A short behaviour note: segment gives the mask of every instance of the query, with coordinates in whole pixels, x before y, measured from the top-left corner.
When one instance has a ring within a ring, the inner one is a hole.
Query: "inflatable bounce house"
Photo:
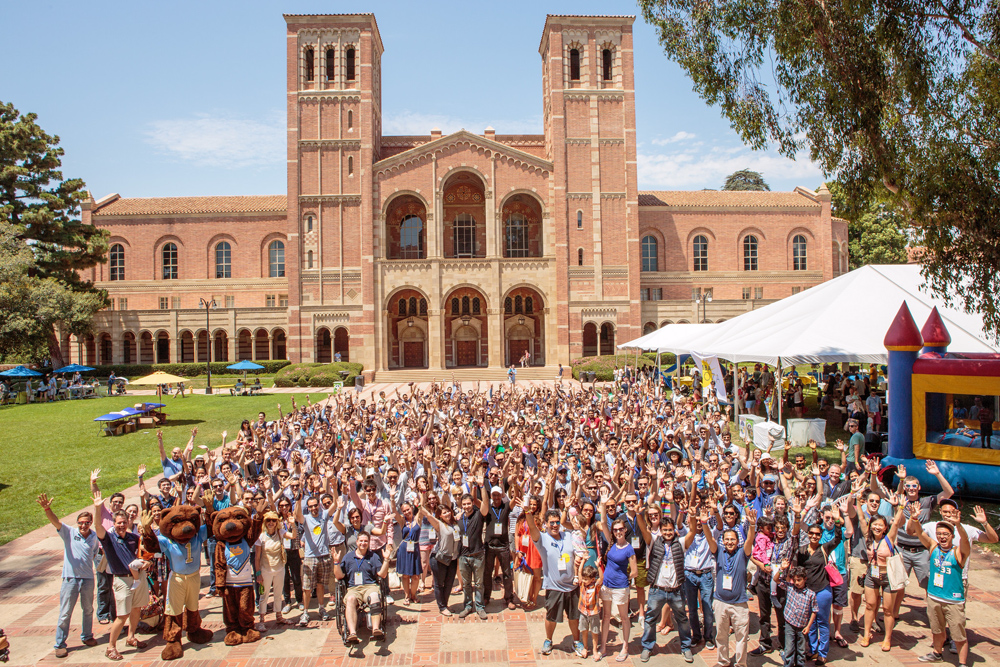
[[[922,329],[918,329],[904,301],[883,340],[888,353],[888,456],[883,459],[883,466],[905,465],[907,473],[918,477],[924,491],[939,491],[937,480],[925,472],[923,459],[937,460],[941,472],[953,487],[957,496],[971,496],[986,499],[1000,499],[1000,436],[993,434],[1000,426],[996,421],[1000,391],[1000,354],[984,353],[948,353],[951,337],[935,307]]]

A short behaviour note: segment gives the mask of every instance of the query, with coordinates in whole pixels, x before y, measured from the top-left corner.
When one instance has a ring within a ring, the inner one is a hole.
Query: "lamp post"
[[[211,379],[211,372],[210,365],[212,358],[212,343],[209,318],[211,310],[217,309],[218,305],[213,297],[209,299],[199,298],[199,307],[205,309],[206,313],[206,336],[207,358],[206,362],[207,380],[206,394],[212,394]]]
[[[699,320],[700,324],[704,322],[707,309],[707,303],[712,302],[713,298],[711,292],[706,291],[703,296],[700,294],[695,298],[696,308],[696,317],[698,312],[698,306],[701,305],[701,317]]]

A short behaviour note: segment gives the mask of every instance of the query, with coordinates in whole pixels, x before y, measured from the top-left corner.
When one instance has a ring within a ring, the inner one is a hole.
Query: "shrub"
[[[343,381],[345,386],[353,386],[356,377],[362,373],[364,367],[360,364],[345,362],[327,364],[315,363],[305,363],[288,365],[280,370],[276,375],[274,380],[277,387],[331,387],[334,383],[342,381],[340,371],[347,371],[348,375]]]
[[[106,378],[113,369],[116,376],[132,379],[145,376],[157,371],[161,371],[183,377],[193,377],[204,376],[206,369],[206,363],[176,363],[172,364],[113,364],[96,366],[94,371],[85,372],[84,375]],[[270,375],[289,365],[291,362],[284,360],[254,361],[265,369],[255,372]],[[239,371],[230,371],[225,368],[237,362],[213,362],[209,365],[213,375],[231,375]]]
[[[597,381],[612,381],[616,362],[616,357],[612,355],[588,357],[571,360],[573,378],[580,380],[580,372],[595,372]],[[635,368],[635,357],[626,357],[618,354],[617,361],[618,367],[626,366]],[[639,360],[639,368],[655,365],[653,361],[641,356]]]

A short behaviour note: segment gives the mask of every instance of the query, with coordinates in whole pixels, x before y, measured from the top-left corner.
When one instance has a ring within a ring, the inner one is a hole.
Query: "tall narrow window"
[[[516,295],[514,301],[514,310],[515,314],[523,313],[523,299],[521,295]]]
[[[525,297],[525,314],[533,314],[533,301],[532,297]]]
[[[410,216],[403,220],[400,226],[400,258],[405,259],[419,259],[423,258],[423,222],[418,216]]]
[[[578,266],[583,266],[584,262],[584,253],[583,248],[579,248],[578,251]]]
[[[310,249],[307,253],[307,268],[312,270],[314,259],[314,251]]]
[[[353,110],[348,110],[347,115],[347,128],[349,131],[353,129]]]
[[[112,281],[120,281],[125,279],[125,252],[122,244],[113,244],[110,249],[109,254],[109,264],[110,272],[109,279]]]
[[[353,156],[349,156],[348,159],[348,176],[352,176],[354,172],[354,163]]]
[[[427,303],[426,299],[422,298],[419,301],[419,315],[423,316],[427,316]]]
[[[473,257],[475,250],[475,219],[469,214],[459,214],[455,219],[454,226],[454,244],[456,257]]]
[[[658,246],[656,238],[650,235],[643,237],[641,242],[642,260],[642,266],[641,270],[645,272],[658,271],[658,261],[657,254]]]
[[[462,314],[466,315],[470,313],[471,302],[470,297],[466,295],[462,297]]]
[[[417,314],[418,310],[418,303],[416,297],[410,297],[409,302],[409,314],[413,315]]]
[[[407,302],[405,298],[401,298],[398,303],[398,316],[406,316],[407,312]]]
[[[356,59],[355,54],[356,53],[354,48],[348,48],[346,51],[346,68],[345,66],[346,73],[345,77],[346,81],[354,81],[356,77],[355,72],[356,68],[355,63]]]
[[[269,276],[273,278],[280,277],[285,277],[285,247],[283,242],[279,240],[271,241],[268,249],[269,259]]]
[[[807,241],[804,235],[796,235],[793,239],[793,270],[799,271],[803,271],[807,270]]]
[[[743,245],[744,263],[744,271],[758,271],[758,238],[754,235],[747,235],[744,239]]]
[[[580,53],[578,49],[574,48],[570,50],[570,80],[575,81],[580,81]]]
[[[694,271],[708,271],[708,240],[706,236],[702,235],[698,235],[693,240],[693,259],[694,263],[693,268]]]
[[[305,61],[305,79],[310,82],[314,80],[315,73],[314,52],[314,48],[307,48],[304,55]]]
[[[479,297],[474,297],[472,301],[472,314],[477,315],[481,313],[481,303]]]
[[[335,70],[336,66],[335,62],[335,49],[327,49],[325,56],[326,80],[330,82],[335,80]]]
[[[164,245],[162,249],[162,275],[164,280],[178,279],[178,253],[176,244],[171,242]]]
[[[583,229],[583,214],[581,209],[577,213],[577,229]]]
[[[506,297],[504,303],[504,314],[509,315],[513,313],[512,297]]]
[[[454,317],[460,315],[460,299],[457,297],[451,299],[451,313]]]
[[[519,258],[528,257],[528,224],[524,215],[518,213],[514,213],[509,216],[506,222],[505,237],[505,256],[511,258]]]
[[[218,279],[231,278],[231,245],[226,241],[222,241],[217,244],[215,251],[216,277]]]
[[[602,77],[604,81],[610,81],[612,78],[612,52],[609,48],[602,51]]]
[[[310,215],[307,215],[305,221],[305,232],[309,232],[313,231],[314,225],[314,216]]]

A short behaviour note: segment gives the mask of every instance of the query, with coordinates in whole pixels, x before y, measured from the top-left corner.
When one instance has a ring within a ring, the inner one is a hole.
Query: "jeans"
[[[692,645],[691,629],[687,614],[683,592],[679,590],[671,592],[651,587],[648,592],[646,604],[644,629],[641,641],[644,649],[653,651],[656,645],[656,628],[664,605],[669,605],[679,635],[681,650],[690,649]]]
[[[209,590],[210,594],[216,594],[215,569],[215,556],[217,539],[210,537],[206,541],[206,546],[210,571],[210,586]]]
[[[451,592],[458,569],[458,559],[453,560],[447,565],[441,564],[437,559],[432,556],[429,561],[430,568],[433,576],[435,598],[440,612],[447,608]]]
[[[809,642],[810,652],[826,659],[829,650],[830,638],[830,621],[833,596],[831,588],[828,586],[816,594],[816,598],[818,609],[817,617],[809,631]]]
[[[57,626],[55,648],[66,648],[66,640],[68,636],[72,613],[79,596],[82,612],[82,623],[81,640],[85,641],[93,637],[92,630],[94,610],[95,579],[64,578],[60,590],[60,612]]]
[[[713,610],[714,582],[714,573],[711,571],[698,575],[686,569],[684,588],[692,631],[692,639],[694,643],[699,643],[704,636],[705,641],[715,641],[715,626]],[[702,607],[702,614],[704,621],[704,629],[699,619],[696,608],[700,597]]]
[[[473,602],[477,611],[484,608],[483,599],[483,580],[484,554],[482,553],[459,556],[459,570],[462,580],[464,596],[464,609],[473,609]]]
[[[803,667],[805,663],[805,656],[808,651],[808,639],[805,633],[802,632],[802,628],[797,628],[789,623],[785,623],[784,642],[786,646],[782,655],[784,667]],[[818,617],[813,624],[819,623]]]
[[[486,549],[484,569],[484,604],[489,603],[493,587],[493,573],[495,561],[499,560],[502,574],[503,598],[505,602],[513,602],[513,588],[511,562],[511,553],[508,547],[494,548],[487,546]]]
[[[111,622],[116,618],[116,606],[112,587],[114,578],[112,574],[99,572],[95,574],[98,602],[97,615],[100,620]]]
[[[786,623],[783,612],[787,596],[787,589],[779,587],[775,596],[770,596],[770,604],[774,610],[777,621],[777,632],[772,635],[777,638],[779,648],[784,652],[785,645],[784,640]]]
[[[286,557],[285,576],[283,588],[283,596],[285,604],[291,605],[291,593],[294,592],[296,602],[301,604],[303,597],[301,575],[301,559],[298,549],[286,549]]]
[[[759,611],[759,643],[762,645],[768,645],[771,640],[772,634],[771,616],[772,610],[772,603],[770,595],[770,577],[761,573],[754,588],[754,592],[757,598]],[[779,620],[783,617],[779,609],[777,613]]]

